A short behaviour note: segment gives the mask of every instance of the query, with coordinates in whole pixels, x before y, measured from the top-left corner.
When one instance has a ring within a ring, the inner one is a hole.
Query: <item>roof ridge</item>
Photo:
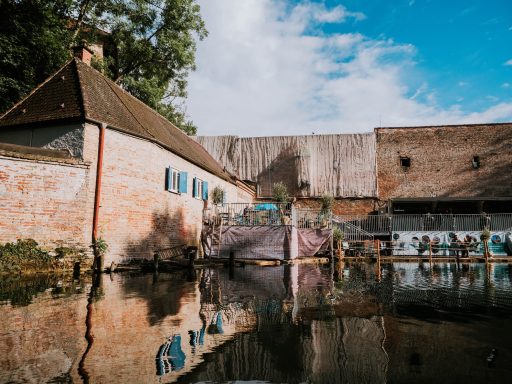
[[[41,83],[38,85],[24,97],[5,112],[4,114],[0,115],[0,119],[4,118],[6,116],[13,110],[29,98],[47,83],[55,77],[66,68],[68,64],[72,62],[75,58],[71,58],[62,65],[55,73],[51,75]]]
[[[87,66],[102,77],[113,91],[115,91],[112,85],[117,89],[124,93],[142,105],[146,109],[151,112],[159,118],[162,119],[171,124],[171,125],[176,131],[190,139],[190,137],[182,130],[177,127],[170,121],[155,110],[129,92],[124,89],[113,81],[100,72],[91,66]],[[137,118],[137,122],[146,130],[147,130],[145,126],[140,123]],[[116,96],[122,101],[119,97],[116,92]],[[123,105],[128,109],[123,101]],[[85,65],[87,64],[82,64]]]

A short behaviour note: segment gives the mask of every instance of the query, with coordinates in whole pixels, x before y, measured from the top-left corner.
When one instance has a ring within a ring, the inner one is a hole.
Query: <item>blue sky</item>
[[[356,1],[212,0],[199,0],[210,36],[198,45],[198,70],[191,75],[188,111],[198,126],[200,135],[236,134],[241,136],[367,132],[378,126],[474,123],[512,120],[512,1],[436,0]]]

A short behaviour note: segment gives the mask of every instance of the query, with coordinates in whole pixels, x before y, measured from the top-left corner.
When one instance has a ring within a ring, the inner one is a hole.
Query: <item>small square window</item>
[[[411,165],[411,159],[408,157],[400,157],[400,163],[401,167],[405,168],[409,168]]]
[[[478,156],[474,156],[472,162],[472,166],[475,170],[476,169],[480,168],[480,157]]]

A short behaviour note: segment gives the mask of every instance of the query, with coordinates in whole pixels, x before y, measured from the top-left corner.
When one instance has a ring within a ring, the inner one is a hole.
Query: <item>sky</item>
[[[339,1],[249,0],[197,0],[210,35],[197,46],[197,69],[189,77],[187,112],[198,128],[198,135],[272,136],[371,132],[375,127],[410,126],[502,122],[512,122],[512,0],[354,0]]]

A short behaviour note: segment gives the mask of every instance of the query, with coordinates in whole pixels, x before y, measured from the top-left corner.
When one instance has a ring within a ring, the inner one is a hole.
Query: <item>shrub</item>
[[[213,190],[212,193],[212,201],[214,205],[219,205],[223,203],[224,197],[224,191],[220,186],[216,186]]]
[[[31,239],[18,239],[16,243],[7,243],[3,245],[0,245],[0,272],[9,272],[20,271],[24,269],[46,269],[54,267],[55,258],[51,256],[48,252],[40,248],[35,240]]]
[[[333,231],[332,232],[334,242],[338,243],[344,240],[344,234],[342,230],[338,227],[334,227]]]
[[[285,203],[289,201],[289,196],[286,185],[282,182],[278,182],[274,184],[273,183],[272,193],[272,199],[280,203]]]
[[[334,202],[334,198],[332,195],[328,194],[324,194],[321,198],[321,211],[325,213],[330,212],[331,212],[333,203]]]

